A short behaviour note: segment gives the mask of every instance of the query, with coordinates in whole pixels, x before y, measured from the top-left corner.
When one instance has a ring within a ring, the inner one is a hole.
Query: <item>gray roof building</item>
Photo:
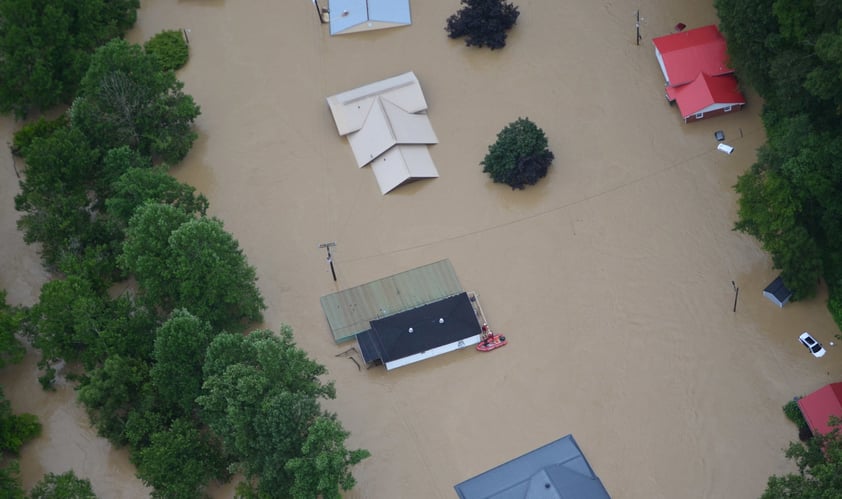
[[[568,435],[562,438],[505,463],[454,486],[460,499],[611,499],[599,478],[595,474],[572,435]]]

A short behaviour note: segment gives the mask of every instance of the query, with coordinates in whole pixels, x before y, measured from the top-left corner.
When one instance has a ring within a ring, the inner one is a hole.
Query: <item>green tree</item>
[[[14,414],[12,410],[11,404],[6,398],[0,387],[0,454],[9,452],[15,454],[17,454],[25,443],[40,435],[42,429],[41,425],[36,416],[26,413],[18,414]]]
[[[159,398],[166,406],[177,407],[184,416],[191,416],[195,405],[195,399],[200,395],[203,378],[203,368],[205,352],[212,338],[212,331],[209,325],[183,309],[176,309],[170,317],[158,330],[155,341],[154,352],[155,361],[150,373]]]
[[[98,345],[99,335],[108,319],[108,304],[104,296],[96,292],[88,281],[76,276],[70,276],[65,279],[56,279],[45,283],[42,287],[38,302],[30,310],[27,317],[26,332],[32,339],[32,344],[42,352],[41,367],[62,359],[68,361],[81,361],[89,368],[96,364],[98,357],[91,348]]]
[[[222,223],[217,220],[204,218],[196,219],[173,205],[148,204],[137,209],[128,226],[121,264],[125,270],[135,275],[148,301],[168,312],[176,308],[185,308],[201,319],[208,321],[215,330],[244,327],[243,321],[258,321],[265,306],[257,286],[255,270],[247,262],[236,240],[223,229]]]
[[[211,479],[226,479],[225,462],[218,444],[186,420],[176,419],[168,430],[155,433],[151,439],[151,445],[133,454],[133,460],[137,466],[138,476],[146,484],[154,488],[152,497],[164,499],[172,498],[187,499],[204,497],[203,488]]]
[[[0,464],[0,496],[9,499],[25,499],[26,495],[22,487],[20,476],[19,462],[14,459],[7,459],[4,463]]]
[[[221,222],[214,219],[201,218],[188,221],[172,232],[169,241],[173,256],[169,262],[173,278],[173,286],[177,289],[178,297],[176,306],[188,309],[198,317],[207,321],[217,330],[242,327],[243,321],[250,322],[261,319],[261,312],[265,307],[262,297],[256,285],[256,273],[254,267],[249,265],[237,242],[232,235],[224,230]]]
[[[290,492],[291,497],[303,499],[315,497],[326,499],[342,499],[339,490],[351,490],[357,482],[349,469],[371,455],[367,450],[361,449],[350,451],[344,447],[344,442],[349,434],[334,417],[319,416],[309,428],[307,437],[302,447],[302,456],[291,459],[285,464],[285,468],[294,475],[294,482]]]
[[[46,139],[59,129],[66,128],[69,122],[67,115],[63,113],[57,118],[53,120],[49,120],[42,116],[36,120],[23,126],[21,129],[14,133],[12,148],[12,153],[17,156],[21,157],[25,156],[25,151],[36,138]]]
[[[114,355],[107,358],[101,367],[95,368],[81,378],[78,390],[78,399],[85,406],[92,423],[97,429],[99,434],[117,445],[124,445],[127,441],[125,433],[126,423],[131,413],[139,407],[145,398],[144,393],[149,382],[149,366],[141,360]]]
[[[72,469],[64,473],[60,474],[49,473],[43,476],[30,492],[30,499],[96,499],[97,497],[94,493],[89,480],[77,477]]]
[[[89,191],[96,173],[100,153],[90,148],[85,136],[76,129],[60,128],[44,139],[35,139],[27,149],[27,166],[24,178],[21,182],[21,191],[15,198],[15,209],[23,213],[18,222],[18,227],[22,232],[27,243],[41,243],[41,257],[47,265],[57,265],[65,252],[76,250],[94,242],[96,233],[92,216],[92,201],[89,197]]]
[[[171,261],[173,256],[169,241],[170,235],[184,223],[191,219],[191,215],[172,205],[150,203],[137,208],[129,223],[123,248],[123,252],[118,261],[122,269],[136,277],[143,296],[151,306],[161,308],[167,313],[175,308],[178,296],[171,267]]]
[[[495,183],[504,183],[515,189],[522,189],[527,185],[532,185],[545,176],[554,157],[553,153],[547,149],[548,142],[544,132],[528,119],[520,118],[505,127],[497,136],[497,141],[489,147],[488,153],[481,163],[483,171],[489,174]]]
[[[195,188],[187,184],[181,183],[170,175],[162,168],[130,168],[123,173],[114,184],[112,193],[106,203],[106,208],[110,217],[122,227],[126,227],[131,217],[137,208],[147,203],[156,203],[176,206],[186,213],[201,216],[205,216],[208,206],[208,201],[203,194],[196,194]]]
[[[492,50],[503,48],[506,43],[507,31],[514,26],[519,15],[518,7],[503,0],[461,0],[462,7],[458,12],[447,19],[445,28],[450,38],[456,38],[465,37],[466,46],[488,47]]]
[[[34,109],[46,110],[72,97],[88,65],[90,54],[95,48],[108,39],[119,37],[135,23],[138,0],[1,0],[0,6],[0,61],[0,112],[13,112],[22,117]]]
[[[189,48],[181,31],[177,30],[166,30],[156,34],[144,44],[145,51],[156,56],[162,69],[167,70],[177,70],[184,66],[188,60],[189,54]]]
[[[25,348],[21,342],[17,339],[16,334],[21,331],[21,326],[24,316],[24,312],[21,308],[8,305],[6,301],[6,290],[0,290],[0,368],[4,367],[9,364],[15,364],[21,360],[25,354]]]
[[[172,71],[161,71],[157,58],[144,52],[140,45],[133,45],[123,40],[113,40],[94,52],[89,67],[81,83],[79,95],[75,100],[70,111],[72,126],[77,127],[101,149],[106,150],[127,145],[145,156],[175,164],[186,156],[197,136],[192,129],[193,122],[200,112],[192,98],[182,92],[183,83],[176,79]]]
[[[318,403],[319,397],[332,398],[336,395],[332,383],[322,384],[318,377],[326,373],[325,368],[308,358],[305,353],[294,345],[291,328],[283,327],[277,337],[267,330],[256,331],[246,336],[224,333],[215,337],[206,353],[204,393],[196,400],[203,409],[203,419],[223,442],[224,448],[247,478],[244,493],[268,498],[296,496],[318,490],[326,497],[334,497],[337,491],[354,485],[348,469],[367,455],[365,451],[347,451],[343,445],[347,434],[339,427],[325,422],[333,417],[322,412]],[[312,473],[324,472],[320,482]]]
[[[762,499],[776,499],[837,498],[842,497],[842,438],[838,419],[831,422],[833,430],[826,435],[816,435],[805,443],[797,442],[792,442],[786,451],[786,457],[794,461],[798,467],[799,473],[780,476],[773,476],[769,478]]]

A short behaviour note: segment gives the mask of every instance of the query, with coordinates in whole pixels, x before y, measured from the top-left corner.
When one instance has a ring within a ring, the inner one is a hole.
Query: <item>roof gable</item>
[[[733,73],[732,69],[727,66],[727,50],[726,41],[714,24],[694,29],[659,37],[653,39],[658,59],[667,82],[668,86],[675,87],[686,84],[694,80],[700,72],[713,76],[717,76]]]
[[[678,87],[667,88],[667,94],[677,102],[682,117],[686,118],[700,112],[704,112],[713,105],[740,105],[745,104],[745,99],[738,89],[738,82],[732,75],[718,76],[711,76],[701,72],[691,83]]]
[[[435,178],[439,175],[426,145],[396,145],[380,156],[370,164],[382,194],[386,194],[399,186],[411,181],[424,178]]]

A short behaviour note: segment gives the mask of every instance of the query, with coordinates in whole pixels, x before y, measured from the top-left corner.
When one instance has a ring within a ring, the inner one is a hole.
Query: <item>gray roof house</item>
[[[568,435],[562,438],[505,463],[454,486],[460,499],[610,499],[610,496],[584,456],[572,435]]]

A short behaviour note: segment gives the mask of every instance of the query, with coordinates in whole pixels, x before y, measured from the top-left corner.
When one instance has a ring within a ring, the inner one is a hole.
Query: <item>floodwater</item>
[[[826,310],[824,289],[816,299],[777,309],[760,292],[777,275],[753,239],[732,231],[737,199],[731,187],[764,140],[756,95],[743,112],[685,126],[663,97],[663,84],[650,39],[668,32],[679,21],[692,28],[717,21],[713,7],[689,1],[519,1],[521,15],[503,51],[474,50],[445,37],[444,20],[459,8],[458,1],[413,1],[411,27],[331,38],[309,1],[145,0],[131,40],[142,41],[163,29],[188,29],[192,59],[178,74],[201,107],[196,147],[173,174],[203,191],[256,267],[267,305],[266,327],[290,323],[300,346],[328,367],[339,397],[328,404],[352,433],[348,445],[370,449],[372,456],[354,469],[359,483],[348,498],[453,498],[452,485],[571,432],[613,498],[751,498],[763,492],[768,475],[792,470],[781,449],[798,434],[780,411],[784,402],[842,377],[837,349],[816,360],[796,342],[799,332],[809,330],[827,344],[838,331]],[[492,327],[510,338],[509,346],[491,353],[462,350],[388,373],[383,368],[361,369],[339,354],[351,345],[334,345],[319,304],[319,296],[449,257],[465,289],[477,292]],[[442,177],[416,182],[381,196],[372,172],[356,168],[348,143],[337,135],[325,97],[410,70],[417,74],[429,104],[428,115],[441,142],[429,149]],[[5,371],[2,380],[17,409],[41,414],[47,434],[23,449],[24,481],[30,485],[45,471],[78,470],[105,499],[144,496],[125,455],[93,436],[69,389],[52,396],[40,394],[31,363]],[[556,159],[547,177],[523,192],[490,183],[478,164],[499,130],[518,117],[528,117],[546,132]],[[10,204],[14,173],[4,170],[2,283],[21,304],[33,301],[44,277],[32,252],[16,239]],[[336,241],[333,256],[339,281],[334,284],[320,243]],[[713,132],[721,128],[735,151],[731,157],[716,151]],[[641,8],[641,46],[635,44],[635,9]],[[231,486],[213,489],[214,498],[231,497]],[[734,313],[734,285],[741,289]]]

